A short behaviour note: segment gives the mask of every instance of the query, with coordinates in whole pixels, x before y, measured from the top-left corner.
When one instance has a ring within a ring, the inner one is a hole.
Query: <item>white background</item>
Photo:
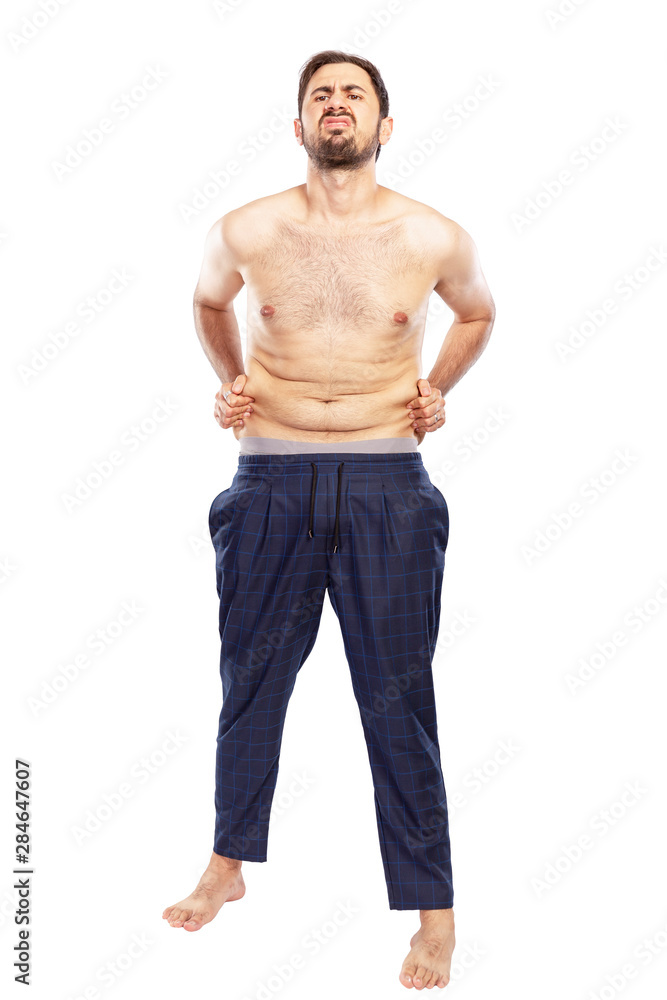
[[[376,62],[389,90],[395,132],[377,162],[377,181],[435,207],[473,235],[498,311],[486,352],[447,398],[447,424],[421,445],[425,466],[448,500],[451,526],[435,674],[441,747],[450,811],[458,943],[448,992],[462,998],[657,998],[666,983],[664,656],[667,555],[664,544],[665,216],[664,49],[654,3],[563,2],[564,17],[549,17],[559,3],[401,1],[332,6],[245,0],[231,4],[73,0],[46,18],[27,0],[2,7],[3,170],[0,263],[3,285],[1,609],[4,620],[0,920],[2,979],[13,978],[13,762],[17,756],[32,762],[33,998],[184,996],[243,999],[399,995],[398,973],[419,921],[416,912],[389,912],[376,829],[370,768],[337,622],[327,598],[320,634],[290,702],[266,864],[245,864],[247,894],[197,934],[169,928],[160,913],[193,889],[212,851],[215,738],[220,701],[214,555],[205,523],[212,498],[231,483],[239,444],[212,417],[217,380],[195,336],[191,304],[207,230],[225,211],[304,181],[307,156],[292,135],[299,67],[321,48],[343,48]],[[453,316],[434,295],[425,340],[422,374],[428,374]],[[59,179],[56,164],[106,116],[114,130]],[[186,220],[183,206],[232,159],[242,170]],[[69,510],[66,496],[116,449],[124,461]],[[76,832],[124,782],[133,793],[82,842]],[[152,69],[165,76],[124,119],[111,109]],[[77,310],[89,295],[102,302],[114,269],[132,277],[90,323]],[[331,921],[342,901],[355,911],[315,954],[307,935]],[[135,449],[128,442],[162,400],[172,410]],[[305,964],[284,983],[277,971],[297,953]],[[100,654],[88,644],[98,628],[114,637]],[[131,624],[115,628],[123,603],[136,607]],[[171,731],[185,739],[174,753],[159,751]],[[84,653],[88,664],[63,681],[65,667]],[[581,327],[578,346],[565,356],[558,349]],[[135,776],[143,758],[154,760],[148,781]],[[298,774],[308,786],[299,797],[289,792]],[[250,160],[248,141],[260,134],[261,150]],[[572,182],[558,191],[556,180],[568,168]],[[126,958],[135,934],[146,946]],[[236,310],[245,331],[244,293]]]

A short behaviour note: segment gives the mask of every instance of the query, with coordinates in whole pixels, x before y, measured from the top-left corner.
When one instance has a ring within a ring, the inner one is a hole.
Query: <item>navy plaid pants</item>
[[[227,857],[266,862],[270,810],[277,779],[280,747],[287,706],[298,672],[314,646],[326,591],[340,624],[371,766],[379,838],[390,909],[429,909],[453,907],[453,895],[447,805],[438,741],[432,667],[439,626],[441,589],[449,527],[448,509],[444,496],[431,482],[419,452],[396,453],[242,454],[231,486],[213,499],[208,520],[216,557],[223,700],[217,737],[214,852]]]

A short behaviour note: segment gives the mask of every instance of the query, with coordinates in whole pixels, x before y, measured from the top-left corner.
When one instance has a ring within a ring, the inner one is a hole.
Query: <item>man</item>
[[[441,587],[449,525],[446,500],[427,475],[417,445],[444,424],[444,397],[481,354],[492,331],[496,311],[472,240],[461,227],[432,208],[376,184],[375,161],[392,134],[387,93],[377,68],[365,59],[335,50],[314,55],[301,70],[295,136],[308,155],[306,183],[230,211],[210,228],[194,303],[197,334],[222,384],[216,396],[215,418],[240,441],[239,466],[231,486],[214,499],[209,516],[220,600],[222,707],[217,741],[214,851],[206,871],[192,895],[163,911],[170,925],[196,931],[215,916],[222,904],[243,896],[242,860],[265,861],[269,819],[286,708],[298,672],[314,645],[326,591],[339,619],[371,763],[381,852],[391,909],[419,909],[420,923],[398,977],[403,986],[421,989],[447,985],[454,942],[453,897],[446,799],[440,760],[431,667],[438,632]],[[422,338],[430,293],[436,290],[456,316],[429,377],[420,379]],[[232,301],[245,283],[247,288],[248,326],[245,369]]]

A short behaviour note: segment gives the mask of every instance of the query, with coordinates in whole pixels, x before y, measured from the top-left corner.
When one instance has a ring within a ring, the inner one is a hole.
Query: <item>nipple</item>
[[[408,321],[408,316],[403,312],[396,312],[393,317],[395,322],[403,324]]]
[[[260,310],[260,314],[263,316],[269,317],[273,315],[276,309],[271,305],[263,305]]]

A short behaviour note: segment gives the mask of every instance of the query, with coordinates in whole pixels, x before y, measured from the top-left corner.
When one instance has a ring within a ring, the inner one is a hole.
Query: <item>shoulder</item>
[[[464,247],[470,239],[469,234],[454,220],[427,204],[390,189],[384,189],[389,196],[388,203],[397,216],[403,219],[408,235],[431,254],[448,256]]]
[[[224,245],[227,251],[232,253],[237,259],[247,259],[258,243],[266,239],[272,230],[297,202],[299,189],[295,187],[279,192],[260,197],[229,211],[215,222],[209,230],[210,237]]]

